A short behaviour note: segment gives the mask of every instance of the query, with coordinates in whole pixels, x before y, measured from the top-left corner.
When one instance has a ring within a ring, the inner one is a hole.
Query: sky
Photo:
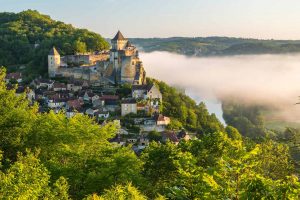
[[[161,37],[184,36],[192,37],[223,36],[266,39],[300,39],[300,0],[85,0],[0,0],[0,12],[18,12],[29,9],[37,10],[44,14],[50,15],[53,19],[72,24],[77,27],[86,28],[109,38],[113,37],[117,30],[121,30],[126,37]]]

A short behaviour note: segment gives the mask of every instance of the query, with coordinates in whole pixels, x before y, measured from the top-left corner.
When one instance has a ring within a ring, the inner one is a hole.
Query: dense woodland
[[[225,129],[221,122],[217,118],[215,114],[210,114],[207,109],[204,103],[197,104],[193,99],[177,90],[175,88],[171,87],[162,81],[151,79],[147,79],[148,83],[153,83],[157,85],[161,92],[163,96],[163,107],[162,111],[165,116],[170,116],[172,119],[169,128],[173,130],[180,130],[181,128],[185,128],[193,132],[196,132],[200,134],[219,131],[224,131]]]
[[[299,199],[300,184],[296,175],[287,145],[281,144],[270,139],[257,143],[253,140],[244,138],[236,129],[230,126],[222,127],[214,116],[205,114],[206,109],[204,104],[197,105],[191,100],[161,82],[158,83],[162,92],[165,103],[163,107],[165,113],[169,113],[184,126],[189,126],[187,119],[179,117],[176,109],[168,110],[179,105],[177,100],[182,98],[182,107],[186,106],[187,112],[195,112],[196,118],[193,129],[199,130],[197,140],[183,141],[176,145],[169,142],[163,143],[152,142],[149,147],[144,150],[141,155],[137,155],[132,151],[131,146],[121,147],[108,142],[115,135],[117,127],[112,123],[100,127],[93,119],[83,115],[76,115],[70,119],[66,118],[64,113],[38,113],[36,105],[30,106],[25,96],[16,96],[15,90],[7,90],[4,80],[5,71],[2,67],[0,71],[0,144],[1,154],[0,187],[0,199],[107,199],[251,199]],[[201,110],[204,114],[196,114]]]
[[[300,53],[300,41],[284,40],[264,40],[241,38],[219,37],[197,37],[193,38],[183,37],[174,37],[172,38],[137,38],[131,39],[133,43],[140,47],[146,52],[163,51],[191,56],[219,56],[236,55],[259,54],[271,54],[294,53]]]
[[[33,73],[36,75],[41,74],[46,75],[47,69],[47,54],[54,45],[62,55],[69,54],[89,52],[100,51],[109,48],[109,43],[98,34],[84,29],[79,29],[75,28],[71,25],[58,21],[52,20],[49,16],[40,14],[38,11],[28,10],[18,13],[0,13],[0,66],[7,66],[9,70],[13,70],[13,67],[23,65],[27,66],[27,77]]]
[[[261,142],[270,139],[286,145],[289,147],[292,160],[295,165],[297,173],[300,169],[300,129],[297,127],[289,126],[289,124],[279,124],[280,128],[277,125],[275,128],[268,126],[268,120],[266,119],[265,112],[271,110],[268,107],[254,104],[251,105],[235,101],[237,100],[230,100],[226,99],[228,100],[222,102],[223,111],[223,115],[224,119],[228,125],[233,126],[240,132],[243,136],[260,143]]]

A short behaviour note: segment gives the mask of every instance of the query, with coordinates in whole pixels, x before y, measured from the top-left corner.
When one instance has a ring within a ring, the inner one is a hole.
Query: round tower
[[[48,73],[49,77],[55,77],[56,74],[61,64],[60,57],[60,55],[54,46],[50,51],[48,55]]]

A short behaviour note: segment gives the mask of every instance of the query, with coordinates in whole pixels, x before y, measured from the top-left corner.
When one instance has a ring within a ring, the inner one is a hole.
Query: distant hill
[[[30,68],[32,73],[45,74],[47,67],[47,56],[49,51],[52,46],[56,46],[61,54],[73,54],[74,52],[99,51],[109,48],[109,43],[98,34],[84,29],[79,29],[59,21],[55,21],[48,16],[32,10],[29,10],[18,13],[0,13],[0,66],[10,66],[24,64]]]
[[[271,54],[292,53],[296,53],[300,52],[300,40],[269,40],[247,39],[240,38],[220,37],[198,37],[194,38],[180,37],[174,37],[172,38],[135,38],[131,39],[134,44],[142,48],[146,52],[160,51],[164,51],[186,55],[191,56],[217,56],[236,55],[259,54]]]

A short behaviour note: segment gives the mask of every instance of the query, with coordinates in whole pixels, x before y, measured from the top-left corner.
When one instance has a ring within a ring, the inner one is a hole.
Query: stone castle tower
[[[144,69],[138,55],[138,52],[135,46],[132,45],[123,35],[120,31],[118,31],[114,38],[111,41],[111,45],[112,47],[110,51],[110,62],[113,69],[112,70],[114,75],[113,80],[114,78],[114,82],[121,83],[136,83],[140,84],[144,82],[145,78]]]
[[[114,38],[111,41],[112,49],[111,47],[110,54],[110,61],[113,65],[113,67],[116,72],[120,71],[121,66],[119,65],[121,64],[120,57],[120,51],[124,50],[128,41],[122,34],[120,31],[118,31]]]
[[[55,77],[55,75],[59,68],[61,64],[60,54],[58,52],[54,46],[50,51],[48,55],[48,73],[49,77]]]
[[[125,39],[125,38],[120,31],[118,31],[114,38],[111,40],[112,46],[112,50],[124,50],[128,42],[128,39]]]

